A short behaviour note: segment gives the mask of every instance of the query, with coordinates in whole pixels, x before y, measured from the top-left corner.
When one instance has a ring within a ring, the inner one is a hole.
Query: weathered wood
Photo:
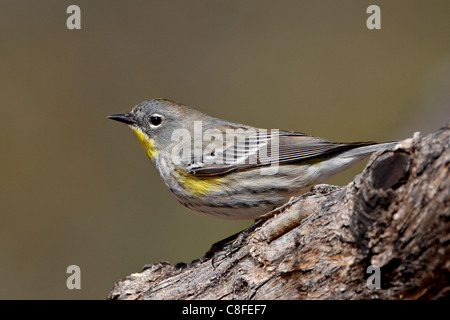
[[[217,253],[212,260],[197,260],[188,265],[173,266],[166,262],[159,262],[151,265],[141,272],[133,274],[118,282],[109,295],[108,299],[373,299],[433,299],[450,297],[450,182],[448,174],[450,159],[450,127],[448,126],[424,138],[419,135],[401,142],[396,147],[380,151],[373,155],[364,171],[345,187],[322,185],[316,186],[309,193],[292,200],[288,206],[252,234],[238,247]],[[370,288],[373,278],[369,266],[379,267],[381,288]]]

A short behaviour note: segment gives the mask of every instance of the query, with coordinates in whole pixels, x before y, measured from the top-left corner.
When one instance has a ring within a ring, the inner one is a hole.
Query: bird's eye
[[[150,117],[150,121],[151,125],[155,126],[159,126],[162,122],[162,117],[158,115],[153,115]]]

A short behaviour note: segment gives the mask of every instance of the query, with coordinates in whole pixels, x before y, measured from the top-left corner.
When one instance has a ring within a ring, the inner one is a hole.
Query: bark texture
[[[108,299],[375,299],[450,299],[450,182],[448,174],[450,159],[450,125],[424,138],[418,134],[389,149],[381,150],[372,156],[364,171],[345,187],[323,185],[316,186],[308,193],[294,199],[235,248],[227,248],[210,259],[200,259],[188,264],[172,265],[166,262],[160,262],[147,266],[142,272],[133,274],[117,282]]]

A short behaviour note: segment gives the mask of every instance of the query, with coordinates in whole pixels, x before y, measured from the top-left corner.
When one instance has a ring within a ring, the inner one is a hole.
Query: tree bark
[[[147,266],[142,272],[133,274],[117,282],[108,299],[441,299],[450,297],[450,183],[448,175],[450,158],[449,146],[450,124],[435,133],[422,138],[418,133],[412,138],[401,141],[397,146],[375,153],[362,173],[355,177],[354,181],[343,187],[324,185],[315,186],[310,192],[293,199],[239,245],[229,246],[210,259],[200,259],[188,264],[172,265],[166,262],[160,262]]]

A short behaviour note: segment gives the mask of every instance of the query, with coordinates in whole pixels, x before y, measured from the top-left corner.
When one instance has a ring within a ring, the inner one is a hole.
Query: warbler
[[[267,130],[212,117],[179,103],[165,99],[154,99],[141,102],[128,113],[111,115],[107,118],[127,124],[139,140],[146,154],[154,163],[163,181],[179,202],[193,212],[226,219],[255,219],[288,202],[291,197],[307,192],[313,185],[323,182],[331,176],[344,170],[377,150],[393,145],[396,142],[382,143],[368,142],[336,143],[320,138],[296,132],[276,130]]]

